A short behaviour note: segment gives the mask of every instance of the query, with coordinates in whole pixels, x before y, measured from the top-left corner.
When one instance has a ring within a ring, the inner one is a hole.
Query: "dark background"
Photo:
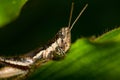
[[[10,56],[16,55],[23,54],[32,50],[44,44],[56,34],[59,29],[63,27],[68,25],[69,14],[70,12],[72,0],[29,0],[23,8],[19,17],[14,21],[7,25],[3,28],[0,29],[0,55],[12,55]],[[73,16],[72,21],[73,22],[76,17],[77,17],[79,13],[85,5],[87,3],[88,3],[88,7],[82,15],[78,21],[75,25],[72,31],[72,42],[73,42],[77,39],[83,37],[88,37],[95,36],[97,37],[106,32],[117,27],[119,27],[120,23],[120,0],[74,0],[73,2],[75,3],[74,8]]]

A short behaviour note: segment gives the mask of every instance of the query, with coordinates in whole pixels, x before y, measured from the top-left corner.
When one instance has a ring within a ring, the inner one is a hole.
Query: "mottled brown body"
[[[61,57],[65,56],[65,52],[68,51],[69,47],[70,49],[71,39],[71,35],[70,31],[68,27],[65,27],[61,29],[50,42],[43,46],[43,48],[41,48],[31,52],[32,53],[25,54],[24,56],[12,57],[0,57],[0,61],[1,63],[4,67],[0,69],[0,76],[1,74],[0,78],[7,78],[18,75],[25,74],[25,75],[30,71],[32,70],[30,70],[34,65],[34,68],[36,64],[47,62],[49,60],[54,60],[58,59],[56,57],[56,55]],[[13,75],[10,74],[12,73]],[[15,73],[16,71],[16,75]]]
[[[85,6],[76,19],[70,27],[72,13],[73,9],[73,2],[72,5],[70,17],[68,27],[64,27],[60,29],[53,39],[45,45],[31,52],[21,56],[13,57],[0,57],[0,80],[3,79],[8,79],[17,80],[22,78],[22,79],[33,71],[35,67],[37,67],[41,65],[41,64],[50,60],[54,60],[58,59],[59,56],[60,58],[64,57],[66,52],[69,50],[71,43],[71,30],[76,22],[79,18],[85,9],[86,9],[87,5]]]

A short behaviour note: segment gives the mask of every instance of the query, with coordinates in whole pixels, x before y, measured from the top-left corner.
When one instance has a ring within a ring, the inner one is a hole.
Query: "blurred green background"
[[[19,17],[15,20],[10,23],[4,27],[2,28],[0,28],[0,55],[14,55],[23,54],[32,50],[44,44],[56,34],[59,29],[63,27],[68,25],[68,22],[69,16],[72,0],[29,0],[23,8]],[[72,21],[72,23],[87,2],[88,3],[88,7],[82,15],[74,27],[72,31],[72,42],[81,37],[85,37],[98,36],[116,27],[119,27],[120,21],[120,4],[119,6],[120,1],[118,0],[74,0],[75,6],[74,4],[74,9]]]

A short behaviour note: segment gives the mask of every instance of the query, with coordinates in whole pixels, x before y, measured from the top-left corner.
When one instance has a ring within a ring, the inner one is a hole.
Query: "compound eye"
[[[58,34],[60,38],[64,39],[65,37],[65,36],[64,32],[60,31]]]

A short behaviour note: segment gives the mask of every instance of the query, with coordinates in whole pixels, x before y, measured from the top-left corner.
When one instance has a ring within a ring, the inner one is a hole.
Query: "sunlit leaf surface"
[[[19,14],[21,10],[21,9],[23,6],[27,1],[28,0],[0,0],[0,27],[2,27],[10,22],[16,18]]]

